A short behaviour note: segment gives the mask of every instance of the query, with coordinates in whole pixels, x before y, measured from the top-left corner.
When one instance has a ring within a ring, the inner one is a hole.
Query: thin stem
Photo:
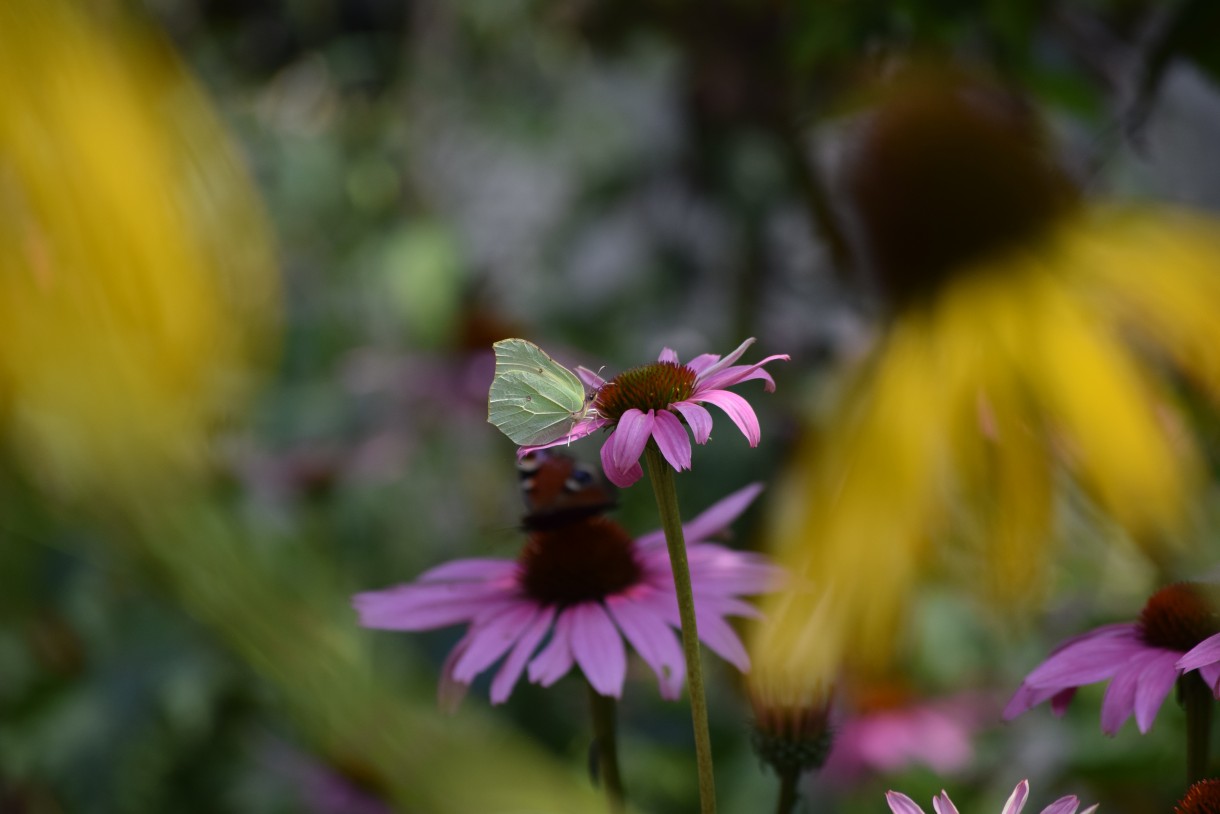
[[[701,814],[713,814],[716,810],[714,778],[706,699],[702,674],[692,586],[672,469],[664,459],[654,441],[650,440],[645,450],[645,455],[671,562],[680,614],[682,638],[692,714],[699,781]]]
[[[801,773],[800,768],[793,767],[779,773],[780,785],[780,793],[776,809],[777,814],[790,814],[795,808],[798,798],[797,786]]]
[[[1212,705],[1212,693],[1197,672],[1189,672],[1179,678],[1179,691],[1186,715],[1186,749],[1188,784],[1192,784],[1206,777],[1209,760]]]
[[[601,695],[590,684],[588,688],[599,780],[606,793],[610,811],[619,814],[625,810],[625,794],[622,782],[618,757],[616,717],[616,700],[612,697]]]

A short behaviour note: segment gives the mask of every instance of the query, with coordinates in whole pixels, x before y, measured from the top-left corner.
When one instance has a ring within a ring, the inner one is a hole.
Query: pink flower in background
[[[456,699],[478,675],[504,659],[491,685],[491,702],[506,701],[524,671],[532,682],[550,687],[577,664],[597,693],[620,698],[626,671],[625,639],[657,674],[663,698],[672,699],[679,696],[685,675],[683,653],[675,631],[681,624],[663,532],[655,531],[634,540],[614,521],[596,515],[560,527],[533,530],[519,559],[462,559],[435,567],[410,584],[355,595],[353,602],[364,627],[418,632],[466,623],[470,627],[446,659],[441,686],[442,703]],[[704,644],[744,672],[750,665],[744,646],[725,618],[731,616],[756,617],[758,611],[739,597],[768,591],[780,570],[761,555],[736,551],[705,541],[731,524],[758,496],[762,486],[754,484],[723,499],[684,526],[700,637]]]
[[[847,716],[836,727],[832,750],[821,775],[832,782],[851,783],[870,773],[885,774],[897,772],[913,765],[925,765],[939,775],[953,774],[966,768],[974,758],[973,738],[985,720],[995,715],[992,703],[976,693],[924,701],[913,698],[902,702],[869,709]]]
[[[885,795],[892,814],[924,814],[923,809],[907,796],[898,792],[890,791]],[[1014,790],[1001,810],[1001,814],[1020,814],[1025,805],[1029,790],[1028,781],[1023,779]],[[1042,810],[1041,814],[1076,814],[1079,804],[1078,798],[1074,796],[1067,796],[1057,800]],[[944,790],[932,800],[936,814],[958,814],[958,810]],[[1095,804],[1079,814],[1090,814],[1098,809]]]
[[[1056,714],[1062,714],[1079,686],[1111,679],[1102,701],[1101,730],[1111,736],[1134,714],[1139,732],[1147,733],[1166,697],[1180,675],[1196,670],[1215,695],[1220,675],[1220,622],[1210,586],[1185,582],[1164,587],[1149,599],[1137,622],[1106,625],[1063,642],[1047,659],[1026,677],[1003,713],[1006,721],[1049,699]]]
[[[763,379],[767,393],[775,390],[774,380],[762,367],[769,362],[789,359],[788,355],[772,355],[753,365],[734,365],[755,340],[750,337],[725,358],[712,354],[699,355],[683,366],[674,351],[665,347],[655,363],[631,369],[607,381],[585,367],[577,370],[584,383],[596,392],[589,415],[576,422],[565,436],[548,444],[520,448],[522,453],[569,443],[607,426],[613,429],[601,448],[602,465],[609,480],[619,487],[628,487],[643,475],[639,460],[649,440],[653,439],[668,463],[679,471],[690,469],[692,450],[683,419],[699,445],[709,441],[713,419],[703,404],[712,404],[723,410],[745,436],[752,447],[759,443],[761,431],[755,411],[743,397],[724,389],[751,379]]]

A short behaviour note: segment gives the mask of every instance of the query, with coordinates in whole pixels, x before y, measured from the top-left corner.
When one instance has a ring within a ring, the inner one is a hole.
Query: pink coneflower
[[[1102,702],[1101,729],[1112,736],[1133,713],[1140,733],[1148,732],[1166,696],[1180,675],[1196,670],[1214,695],[1220,676],[1220,622],[1211,587],[1185,581],[1162,588],[1149,599],[1136,622],[1106,625],[1064,642],[1040,665],[1027,676],[1003,713],[1006,721],[1049,699],[1056,714],[1061,714],[1079,686],[1112,679]]]
[[[914,765],[925,765],[941,776],[959,772],[969,765],[974,756],[973,739],[988,715],[994,716],[993,703],[981,695],[968,693],[936,699],[920,699],[904,687],[887,686],[869,694],[856,711],[845,716],[835,728],[834,746],[823,769],[823,777],[837,783],[850,784],[871,773],[890,774]]]
[[[886,795],[887,802],[893,814],[924,814],[923,809],[907,796],[899,792],[889,791]],[[1022,780],[1015,788],[1002,809],[1001,814],[1020,814],[1026,802],[1029,790],[1028,780]],[[1057,800],[1042,810],[1041,814],[1076,814],[1080,802],[1076,796],[1066,796]],[[932,800],[936,814],[958,814],[958,810],[944,790]],[[1090,814],[1098,809],[1095,804],[1079,814]]]
[[[362,625],[373,628],[419,631],[466,623],[469,629],[450,653],[443,668],[442,697],[467,685],[501,658],[505,658],[491,685],[491,703],[505,702],[524,671],[533,682],[550,687],[577,664],[595,690],[605,696],[620,697],[626,669],[624,637],[658,676],[662,696],[669,699],[678,698],[685,675],[683,652],[673,628],[679,627],[679,612],[663,533],[657,530],[634,540],[616,522],[597,515],[564,526],[534,530],[518,559],[462,559],[432,568],[413,583],[355,595],[354,602]],[[758,615],[740,596],[765,592],[780,573],[765,557],[703,542],[726,527],[747,508],[762,489],[755,483],[719,501],[684,527],[698,617],[698,636],[708,647],[744,672],[750,666],[745,648],[725,617]],[[549,632],[549,643],[537,651]]]
[[[560,439],[544,445],[521,448],[525,452],[568,443],[602,428],[613,428],[601,449],[602,464],[609,480],[619,487],[629,487],[643,475],[639,459],[650,439],[654,439],[667,462],[678,471],[691,468],[691,444],[681,419],[689,426],[697,444],[708,442],[712,428],[712,416],[702,404],[714,404],[726,413],[754,447],[760,442],[760,427],[754,410],[744,398],[724,388],[753,379],[763,379],[767,393],[775,390],[774,380],[762,367],[769,362],[790,359],[786,354],[770,356],[753,365],[734,365],[756,339],[750,337],[726,357],[705,353],[681,365],[675,351],[665,347],[655,363],[630,369],[609,380],[585,368],[577,368],[582,381],[596,392],[591,410]]]

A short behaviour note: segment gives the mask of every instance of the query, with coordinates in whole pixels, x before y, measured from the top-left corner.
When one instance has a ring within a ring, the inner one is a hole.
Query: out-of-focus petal
[[[922,808],[916,804],[913,800],[904,794],[890,790],[886,794],[886,800],[891,810],[892,814],[924,814]]]
[[[664,347],[658,357],[658,362],[666,363],[679,364],[679,358],[676,351],[668,347]]]
[[[436,566],[426,571],[417,578],[416,582],[450,581],[493,580],[510,577],[515,573],[517,567],[515,561],[511,560],[490,558],[471,558],[455,560]]]
[[[1148,647],[1140,642],[1117,637],[1104,637],[1079,642],[1054,654],[1028,675],[1024,682],[1034,687],[1055,687],[1080,686],[1111,678],[1122,663],[1132,656],[1142,652]]]
[[[1182,656],[1176,663],[1176,667],[1183,672],[1199,669],[1207,665],[1220,662],[1220,634],[1216,634],[1205,639]]]
[[[365,592],[355,595],[352,600],[362,626],[370,628],[410,631],[430,630],[468,621],[486,611],[508,607],[519,602],[517,597],[493,586],[488,587],[474,583],[431,585],[408,584],[380,591]]]
[[[1134,710],[1137,726],[1141,733],[1147,733],[1165,699],[1177,680],[1178,673],[1174,665],[1177,653],[1166,650],[1158,652],[1149,661],[1141,672],[1134,700]]]
[[[566,674],[574,664],[571,646],[571,607],[557,613],[550,641],[529,663],[527,673],[530,681],[546,687],[552,685]]]
[[[593,602],[586,602],[571,607],[567,612],[571,619],[570,643],[573,655],[593,688],[602,695],[620,698],[626,671],[626,658],[622,637],[601,605]]]
[[[492,705],[501,703],[509,697],[528,661],[551,626],[555,613],[554,607],[548,607],[541,610],[517,640],[508,656],[493,681],[490,690],[490,698]]]
[[[534,603],[523,601],[497,612],[483,616],[471,626],[470,641],[464,654],[453,667],[453,676],[457,680],[468,684],[480,673],[489,667],[497,660],[526,633],[541,611]]]
[[[676,699],[680,694],[685,674],[685,662],[681,646],[673,629],[658,615],[625,596],[607,597],[606,606],[617,625],[632,646],[657,675],[663,698]]]
[[[684,537],[688,546],[698,543],[724,530],[744,512],[764,489],[762,483],[754,483],[742,488],[715,503],[683,526]],[[661,529],[643,535],[637,539],[637,545],[646,548],[664,542],[664,534]]]

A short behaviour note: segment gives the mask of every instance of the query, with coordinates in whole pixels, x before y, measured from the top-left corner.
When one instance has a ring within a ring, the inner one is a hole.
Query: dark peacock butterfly
[[[518,470],[522,494],[526,508],[522,524],[526,530],[554,529],[584,519],[599,515],[615,507],[617,502],[615,492],[598,471],[583,464],[566,455],[546,450],[527,453],[518,460]]]

